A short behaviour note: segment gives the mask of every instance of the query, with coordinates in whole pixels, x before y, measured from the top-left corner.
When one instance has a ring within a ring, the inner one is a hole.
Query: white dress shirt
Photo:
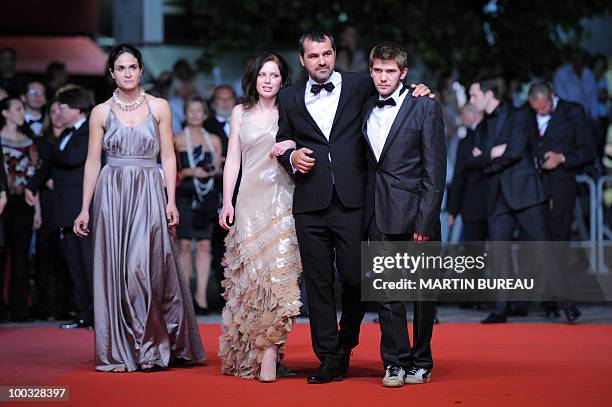
[[[311,86],[317,83],[310,77],[305,88],[305,104],[308,111],[328,141],[329,139],[333,122],[338,105],[341,91],[342,77],[340,73],[334,71],[326,83],[331,82],[335,85],[332,92],[323,89],[316,95],[311,92]]]
[[[61,140],[59,147],[60,151],[63,151],[76,131],[85,123],[86,119],[87,118],[83,117],[73,126],[74,130],[73,130],[65,137]]]
[[[42,116],[38,118],[33,117],[33,116],[26,112],[24,116],[24,120],[35,135],[38,136],[41,134],[43,126],[42,120]],[[37,121],[40,119],[42,121]]]
[[[408,89],[402,92],[403,86],[400,85],[392,95],[386,98],[379,95],[379,100],[385,100],[392,97],[396,103],[396,106],[385,106],[381,108],[374,106],[367,121],[367,135],[371,146],[377,160],[379,160],[388,135],[394,121],[408,92]]]
[[[556,96],[553,97],[553,102],[551,112],[547,115],[540,115],[538,114],[536,115],[539,133],[540,136],[543,136],[546,131],[547,128],[550,120],[551,120],[551,115],[556,109],[559,100],[560,99]]]
[[[334,71],[330,77],[325,83],[331,82],[335,85],[331,93],[323,89],[316,95],[310,91],[313,84],[319,84],[311,78],[307,81],[304,98],[306,107],[311,116],[328,141],[329,141],[330,135],[339,101],[341,91],[342,77],[339,72]],[[292,162],[291,159],[295,151],[290,154],[290,163],[294,173],[297,171]],[[328,153],[328,158],[331,163],[331,155]]]
[[[219,114],[215,114],[215,117],[216,119],[219,123],[223,123],[223,127],[226,137],[230,138],[229,137],[230,131],[230,119],[220,115]]]

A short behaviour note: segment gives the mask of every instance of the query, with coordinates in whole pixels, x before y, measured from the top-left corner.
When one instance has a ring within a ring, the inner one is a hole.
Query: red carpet
[[[176,368],[161,372],[121,374],[97,373],[92,368],[93,331],[61,331],[55,328],[0,328],[0,385],[61,385],[70,387],[70,401],[44,404],[91,406],[305,406],[316,407],[339,406],[550,406],[612,406],[612,325],[513,324],[490,326],[448,323],[435,326],[433,345],[435,366],[430,384],[405,386],[398,389],[386,389],[381,386],[382,368],[379,359],[379,327],[374,324],[364,324],[360,344],[354,353],[349,377],[342,382],[316,386],[306,384],[305,375],[316,368],[317,363],[311,350],[308,325],[297,325],[290,336],[286,363],[300,375],[269,384],[220,375],[217,354],[218,325],[200,325],[209,361],[206,366]],[[12,404],[23,406],[33,403],[20,402]]]

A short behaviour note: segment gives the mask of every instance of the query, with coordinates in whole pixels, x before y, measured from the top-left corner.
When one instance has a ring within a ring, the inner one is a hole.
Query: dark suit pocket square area
[[[418,194],[420,193],[422,189],[420,185],[420,183],[391,183],[390,186],[397,189],[407,192],[412,192],[410,193]]]

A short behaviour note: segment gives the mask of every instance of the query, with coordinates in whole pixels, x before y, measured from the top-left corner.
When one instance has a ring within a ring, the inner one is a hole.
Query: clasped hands
[[[503,144],[497,145],[492,148],[491,149],[490,154],[490,158],[493,159],[498,158],[503,155],[506,149],[507,145],[508,144]],[[472,151],[472,156],[474,157],[478,157],[482,155],[482,151],[477,147],[474,147]]]

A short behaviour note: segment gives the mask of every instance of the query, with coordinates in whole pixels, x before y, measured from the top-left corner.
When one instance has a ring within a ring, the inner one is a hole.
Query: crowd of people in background
[[[51,62],[44,77],[28,77],[15,70],[17,54],[13,49],[0,49],[0,129],[3,164],[0,168],[0,213],[2,221],[0,271],[0,321],[25,321],[29,319],[74,320],[63,328],[91,326],[91,281],[77,268],[87,268],[91,258],[70,232],[74,218],[69,202],[72,187],[82,188],[82,173],[88,146],[66,150],[67,141],[76,134],[98,98],[90,91],[72,83],[63,63]],[[549,240],[569,240],[573,238],[574,206],[579,189],[575,182],[575,175],[585,173],[595,178],[612,172],[611,104],[609,99],[607,58],[601,55],[589,56],[585,51],[577,50],[569,55],[567,61],[547,78],[535,78],[532,83],[522,83],[514,78],[492,78],[485,81],[459,78],[452,72],[441,73],[435,92],[443,107],[447,139],[448,169],[444,216],[448,227],[443,228],[443,239],[485,240],[498,238],[491,235],[491,213],[486,204],[483,189],[488,169],[473,164],[481,154],[502,155],[512,146],[483,146],[479,139],[480,123],[491,119],[502,105],[524,127],[528,138],[519,154],[530,154],[544,187],[545,200],[537,203],[555,202],[554,206],[544,204],[542,222],[553,228]],[[184,280],[191,283],[195,309],[200,315],[221,308],[222,258],[226,233],[216,222],[221,203],[221,181],[228,144],[230,114],[241,96],[233,84],[225,84],[209,89],[187,60],[181,59],[174,64],[172,71],[165,71],[150,84],[149,93],[167,99],[170,105],[178,168],[177,205],[182,219],[176,232]],[[349,30],[341,35],[337,53],[338,70],[367,71],[366,55],[358,47],[355,32]],[[496,308],[487,322],[502,322],[518,310]],[[506,202],[511,221],[521,223],[521,216],[511,202]],[[546,132],[558,134],[558,143],[548,144]],[[462,220],[462,233],[452,233],[459,216]],[[612,205],[612,194],[605,194],[607,206]],[[502,174],[499,188],[512,188],[506,185]],[[557,310],[553,306],[546,311],[553,316]],[[513,223],[509,237],[515,238]]]

